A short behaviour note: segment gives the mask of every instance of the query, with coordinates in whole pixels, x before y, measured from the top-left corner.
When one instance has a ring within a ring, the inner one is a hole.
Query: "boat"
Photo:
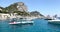
[[[28,20],[28,18],[21,18],[19,19],[13,18],[11,22],[8,24],[26,24],[33,23],[35,22],[31,20],[33,19]]]
[[[51,19],[43,19],[46,20],[53,20]]]
[[[11,22],[8,24],[30,24],[35,22],[33,21],[24,21],[20,22]]]
[[[58,24],[60,24],[60,20],[48,20],[49,23]]]
[[[56,22],[60,21],[60,20],[47,20],[50,22]]]
[[[48,20],[49,23],[58,24],[60,24],[60,19],[56,18],[55,18],[51,20]]]

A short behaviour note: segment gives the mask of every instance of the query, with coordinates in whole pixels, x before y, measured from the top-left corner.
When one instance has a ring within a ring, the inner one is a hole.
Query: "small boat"
[[[51,19],[43,19],[46,20],[53,20]]]

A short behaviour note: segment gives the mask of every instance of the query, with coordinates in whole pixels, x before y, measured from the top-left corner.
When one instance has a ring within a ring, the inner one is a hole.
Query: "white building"
[[[11,14],[12,15],[8,14],[0,13],[0,20],[4,20],[9,19],[16,18],[16,13],[13,14],[15,15]]]
[[[0,13],[0,20],[4,20],[10,17],[10,16],[11,15],[7,14]]]

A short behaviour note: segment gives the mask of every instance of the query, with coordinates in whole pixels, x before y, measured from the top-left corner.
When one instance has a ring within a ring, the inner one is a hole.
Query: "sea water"
[[[60,25],[57,25],[48,23],[48,21],[47,20],[39,19],[34,19],[33,21],[35,22],[33,24],[29,24],[21,25],[23,24],[19,25],[13,25],[7,24],[10,22],[7,20],[0,21],[0,32],[60,32]],[[19,21],[20,21],[20,20],[19,19]]]

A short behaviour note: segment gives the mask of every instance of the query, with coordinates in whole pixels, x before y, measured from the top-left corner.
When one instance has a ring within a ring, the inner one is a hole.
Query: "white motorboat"
[[[56,24],[60,24],[60,20],[48,20],[49,23]]]
[[[56,18],[55,18],[51,20],[48,20],[49,23],[60,24],[60,19]]]
[[[23,18],[17,19],[13,18],[11,22],[8,24],[24,24],[28,23],[26,24],[30,23],[34,23],[35,22],[31,20],[33,19],[29,20],[27,19],[29,18]]]
[[[25,24],[34,23],[34,21],[23,21],[21,22],[12,22],[8,24]]]
[[[56,22],[60,21],[60,20],[47,20],[50,22],[55,22],[58,21]]]
[[[49,23],[60,24],[60,19],[55,18],[52,20],[48,20]]]

